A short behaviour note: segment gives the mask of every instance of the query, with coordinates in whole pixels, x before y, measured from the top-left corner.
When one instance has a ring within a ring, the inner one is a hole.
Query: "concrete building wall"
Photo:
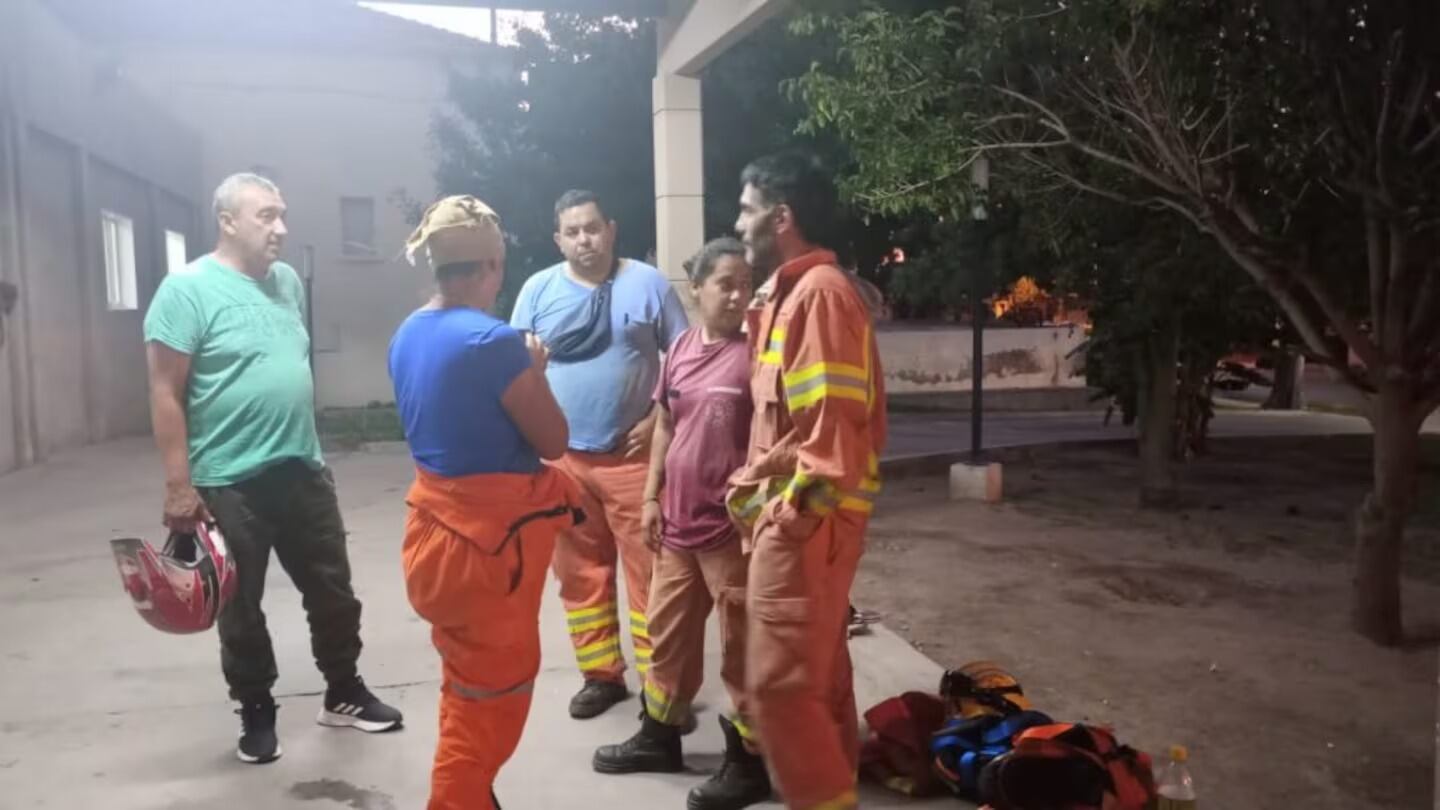
[[[41,1],[18,0],[25,28],[14,63],[18,69],[21,108],[29,125],[82,148],[113,166],[120,167],[160,187],[190,199],[196,193],[200,137],[167,112],[160,99],[149,96],[122,75],[113,53],[72,33]]]
[[[3,102],[3,77],[0,77],[0,280],[13,283],[18,272],[19,240],[17,192],[17,177],[12,156],[16,121]],[[17,391],[14,378],[24,358],[21,352],[25,345],[16,333],[13,318],[3,318],[0,323],[5,345],[0,348],[0,472],[19,466],[19,449],[17,445],[17,427],[24,427],[23,417],[16,405]],[[0,59],[0,70],[5,66]]]
[[[317,396],[320,407],[361,405],[394,399],[385,366],[388,342],[398,324],[428,296],[428,275],[396,258],[411,228],[399,197],[426,204],[434,197],[434,161],[429,134],[434,114],[445,102],[447,83],[443,59],[394,54],[235,52],[166,48],[128,54],[122,71],[166,101],[170,110],[205,133],[204,184],[210,189],[231,172],[253,170],[273,174],[287,202],[290,235],[283,257],[303,272],[308,248],[313,256],[313,331]],[[342,248],[341,200],[348,197],[372,200],[374,215],[374,256],[347,256]],[[206,213],[207,233],[214,233]]]
[[[31,382],[38,424],[38,451],[43,455],[88,441],[90,429],[86,406],[87,381],[84,348],[87,316],[82,293],[84,280],[78,188],[79,176],[75,150],[63,142],[34,130],[29,135],[25,157],[23,191],[26,210],[27,283],[21,290],[29,323],[30,350],[35,360],[35,379]]]
[[[1077,326],[1031,328],[991,328],[983,333],[985,385],[986,389],[1081,389],[1085,386],[1081,356],[1068,356],[1084,341],[1084,332]],[[888,394],[940,393],[972,390],[973,333],[967,327],[910,327],[897,325],[881,329],[877,334]]]
[[[93,232],[87,243],[98,244],[102,209],[128,216],[134,222],[137,283],[141,306],[135,310],[107,312],[103,304],[103,275],[99,276],[98,292],[87,297],[94,308],[95,326],[91,334],[96,362],[92,364],[89,377],[95,404],[97,439],[147,433],[150,428],[145,351],[143,340],[143,315],[167,269],[163,237],[167,227],[183,234],[190,230],[189,210],[162,223],[157,201],[160,193],[144,181],[102,161],[90,159],[88,183],[91,191],[85,213],[83,228]],[[99,267],[103,270],[103,258],[98,258]]]
[[[4,146],[0,156],[0,277],[17,285],[20,297],[14,317],[7,325],[6,355],[0,366],[0,471],[43,458],[66,447],[149,431],[141,317],[164,270],[163,226],[195,239],[195,199],[200,183],[200,139],[119,75],[106,51],[79,37],[39,1],[18,0],[0,11],[1,118]],[[136,308],[113,311],[108,307],[101,210],[117,213],[133,221]]]

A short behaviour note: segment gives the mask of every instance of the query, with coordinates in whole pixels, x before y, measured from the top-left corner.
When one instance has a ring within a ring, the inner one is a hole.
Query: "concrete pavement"
[[[408,458],[394,449],[332,457],[348,527],[355,585],[364,604],[362,673],[377,693],[406,712],[405,730],[377,737],[315,725],[323,683],[312,663],[298,595],[277,564],[271,567],[266,605],[280,669],[277,691],[283,758],[270,766],[244,766],[232,754],[238,722],[225,695],[214,635],[171,637],[152,630],[136,616],[121,590],[106,541],[133,533],[159,538],[160,468],[149,439],[134,439],[63,454],[49,463],[0,477],[0,780],[0,810],[43,808],[130,810],[237,808],[408,810],[424,807],[436,727],[439,664],[424,626],[405,602],[399,557],[403,493],[411,472]],[[696,773],[668,776],[601,777],[589,769],[595,746],[621,740],[635,731],[638,705],[634,700],[593,721],[575,722],[565,714],[567,700],[579,684],[553,587],[543,615],[544,662],[529,726],[515,758],[501,776],[496,790],[506,809],[682,808],[687,789],[718,765],[722,743],[714,716],[726,706],[712,637],[700,729],[686,740],[687,760]],[[882,627],[853,642],[860,708],[907,689],[934,689],[941,668]],[[865,807],[918,806],[878,789],[867,789]]]
[[[47,463],[0,478],[0,809],[101,807],[116,810],[246,807],[381,810],[423,807],[436,728],[438,664],[425,627],[405,602],[399,558],[403,492],[411,475],[408,458],[397,444],[332,458],[348,527],[356,588],[365,605],[363,672],[375,691],[407,712],[406,730],[376,737],[314,725],[323,683],[312,665],[298,595],[277,564],[271,568],[267,606],[281,673],[277,687],[284,758],[268,767],[245,766],[233,758],[237,721],[224,694],[214,636],[174,637],[154,632],[135,615],[121,591],[106,541],[136,533],[158,538],[159,464],[148,439],[132,439],[63,454]],[[704,775],[600,777],[588,768],[593,747],[632,734],[638,705],[634,701],[590,722],[570,721],[564,709],[579,683],[564,630],[563,612],[552,588],[543,612],[544,668],[537,686],[534,712],[518,753],[499,781],[498,792],[507,808],[680,808],[686,791]],[[882,627],[852,643],[860,708],[908,689],[933,689],[941,668]],[[987,447],[1126,438],[1131,432],[1116,422],[1106,429],[1096,412],[996,413],[986,419]],[[1364,420],[1335,414],[1221,411],[1213,425],[1216,436],[1368,433]],[[896,414],[892,420],[890,458],[965,450],[970,442],[966,415]],[[688,763],[701,772],[717,767],[722,746],[714,715],[726,706],[712,642],[700,729],[686,741]],[[883,791],[870,789],[866,807],[917,806]]]

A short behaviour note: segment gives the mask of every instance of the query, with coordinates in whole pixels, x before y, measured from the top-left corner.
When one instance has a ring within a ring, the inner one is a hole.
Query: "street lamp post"
[[[971,179],[974,198],[971,214],[980,245],[979,255],[972,270],[971,298],[972,326],[972,371],[971,448],[968,460],[956,462],[950,466],[949,497],[953,500],[973,500],[994,503],[1001,501],[1003,486],[1002,464],[984,459],[982,429],[983,419],[984,340],[983,335],[986,312],[983,299],[991,276],[990,268],[993,232],[988,216],[989,162],[984,156],[978,156],[971,168]]]
[[[979,260],[972,273],[971,305],[972,319],[972,393],[971,416],[971,459],[977,463],[982,459],[983,429],[983,385],[984,369],[983,338],[985,314],[983,300],[984,287],[989,275],[988,270],[990,248],[988,226],[988,214],[986,206],[989,186],[989,160],[983,155],[975,159],[971,169],[972,185],[977,194],[972,210],[972,217],[980,234],[981,247]]]

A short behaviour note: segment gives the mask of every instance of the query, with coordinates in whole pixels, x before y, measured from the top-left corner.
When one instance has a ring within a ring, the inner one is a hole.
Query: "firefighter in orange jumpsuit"
[[[583,528],[562,534],[557,544],[554,567],[582,685],[569,702],[569,714],[578,720],[596,717],[628,697],[621,640],[623,627],[629,627],[638,674],[645,677],[654,654],[648,626],[648,603],[655,553],[647,547],[642,524],[642,503],[657,412],[651,396],[660,371],[662,357],[688,325],[685,309],[665,276],[656,268],[615,254],[617,223],[609,217],[595,193],[577,189],[565,192],[555,204],[555,241],[566,260],[529,277],[516,297],[510,324],[544,343],[551,355],[545,372],[570,426],[569,449],[556,464],[579,486],[588,520]],[[617,576],[624,575],[628,617],[620,610]]]
[[[752,309],[747,325],[755,361],[752,383],[754,414],[747,465],[735,474],[727,502],[733,518],[748,534],[752,548],[747,590],[747,692],[761,745],[786,806],[799,810],[843,810],[857,806],[858,726],[846,632],[849,593],[863,549],[866,528],[880,484],[877,460],[885,441],[885,400],[878,352],[866,303],[825,245],[831,238],[837,196],[831,179],[813,160],[794,153],[760,159],[745,169],[737,229],[758,272],[774,272],[770,295],[758,310]]]
[[[667,353],[655,394],[658,412],[642,523],[657,552],[648,608],[655,655],[643,687],[641,724],[638,732],[622,743],[598,748],[592,766],[600,773],[677,772],[684,770],[681,737],[694,721],[692,703],[703,683],[705,624],[712,610],[718,617],[722,680],[735,706],[733,715],[719,717],[726,744],[721,770],[689,792],[687,810],[737,810],[770,797],[771,784],[748,721],[745,687],[745,594],[748,560],[726,508],[727,480],[746,460],[752,416],[750,396],[751,359],[743,327],[754,281],[740,241],[728,237],[710,241],[685,266],[700,323],[683,333]]]
[[[449,197],[431,207],[407,245],[410,257],[424,248],[435,273],[437,292],[402,324],[390,344],[389,367],[400,417],[417,470],[406,501],[409,506],[402,557],[408,598],[417,613],[432,625],[432,640],[444,663],[438,740],[428,810],[489,810],[496,807],[492,783],[519,743],[540,664],[539,607],[557,534],[578,523],[580,495],[570,480],[541,462],[564,454],[569,429],[544,376],[545,350],[484,311],[493,305],[504,276],[504,245],[496,214],[474,197]]]

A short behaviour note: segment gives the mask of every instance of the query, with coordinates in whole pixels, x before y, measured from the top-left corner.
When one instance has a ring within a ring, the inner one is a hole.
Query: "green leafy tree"
[[[641,258],[655,247],[655,226],[652,89],[656,58],[654,23],[547,13],[544,35],[522,30],[510,70],[503,76],[477,71],[452,73],[450,95],[455,111],[437,118],[433,130],[438,158],[437,177],[441,193],[472,193],[499,210],[510,240],[509,271],[500,301],[505,311],[528,275],[561,259],[553,244],[553,201],[568,188],[583,187],[599,192],[619,226],[619,253]],[[805,108],[782,95],[779,83],[827,57],[827,44],[821,41],[791,42],[782,21],[761,28],[709,67],[703,76],[707,237],[731,233],[737,212],[740,173],[745,164],[762,154],[795,147],[812,150],[833,166],[845,165],[851,158],[837,138],[796,134]],[[843,231],[850,237],[839,247],[845,260],[869,269],[893,246],[894,226],[882,217],[855,218]]]
[[[1053,50],[1050,34],[1036,35],[997,15],[986,4],[926,9],[923,3],[908,4],[918,13],[898,15],[871,3],[848,17],[820,14],[799,19],[795,29],[841,41],[837,67],[818,65],[788,87],[810,110],[805,129],[837,132],[857,157],[844,189],[861,205],[893,216],[932,212],[941,220],[929,250],[897,273],[893,291],[895,298],[929,314],[955,315],[970,297],[979,256],[988,247],[1000,270],[991,285],[1002,285],[1021,274],[1056,281],[1094,302],[1095,336],[1089,341],[1086,367],[1091,383],[1120,402],[1128,417],[1139,416],[1141,503],[1168,507],[1179,502],[1178,462],[1202,448],[1211,411],[1211,377],[1215,362],[1234,345],[1251,340],[1248,320],[1234,317],[1238,297],[1226,294],[1247,288],[1210,241],[1200,237],[1173,213],[1141,211],[1087,197],[1069,186],[1057,185],[1048,168],[1020,158],[1016,149],[995,149],[985,156],[995,164],[995,182],[983,201],[970,185],[970,168],[987,151],[962,136],[967,127],[985,127],[986,109],[957,101],[965,98],[956,88],[989,75],[1001,81],[1016,64]],[[971,222],[971,206],[985,202],[991,217],[983,225]],[[1063,41],[1078,55],[1084,41],[1070,36]],[[1045,18],[1037,2],[1027,10],[1035,19]]]
[[[807,72],[813,65],[830,63],[836,54],[831,36],[793,37],[788,30],[788,18],[782,16],[770,21],[718,58],[703,74],[703,104],[706,234],[712,236],[731,233],[738,211],[740,175],[745,165],[759,156],[788,149],[802,149],[815,154],[828,166],[843,170],[854,161],[847,144],[832,133],[800,127],[807,114],[806,106],[783,90],[784,81]],[[842,243],[835,246],[843,263],[855,265],[874,281],[871,272],[916,223],[863,211],[843,212]]]
[[[964,170],[980,154],[1005,155],[1016,186],[1070,188],[1143,210],[1172,211],[1215,242],[1230,262],[1265,291],[1313,356],[1341,370],[1369,399],[1369,418],[1374,429],[1374,487],[1357,512],[1354,620],[1358,631],[1382,644],[1398,643],[1402,635],[1400,578],[1404,529],[1415,504],[1420,424],[1440,403],[1440,35],[1440,5],[1430,0],[1225,0],[1017,0],[1008,4],[976,2],[915,14],[870,7],[848,17],[819,19],[839,32],[849,73],[812,73],[799,85],[819,125],[838,128],[866,167],[851,189],[882,207],[902,207],[915,197],[951,209],[969,193]]]
[[[653,23],[589,18],[566,14],[546,14],[545,35],[521,30],[512,69],[503,75],[478,71],[452,73],[450,97],[456,111],[438,118],[432,128],[438,154],[437,179],[441,194],[471,193],[487,201],[500,213],[510,244],[501,307],[507,312],[518,289],[531,274],[562,259],[554,243],[554,201],[568,188],[587,188],[598,193],[618,227],[617,253],[642,259],[654,245],[655,221],[651,84],[656,66]]]

